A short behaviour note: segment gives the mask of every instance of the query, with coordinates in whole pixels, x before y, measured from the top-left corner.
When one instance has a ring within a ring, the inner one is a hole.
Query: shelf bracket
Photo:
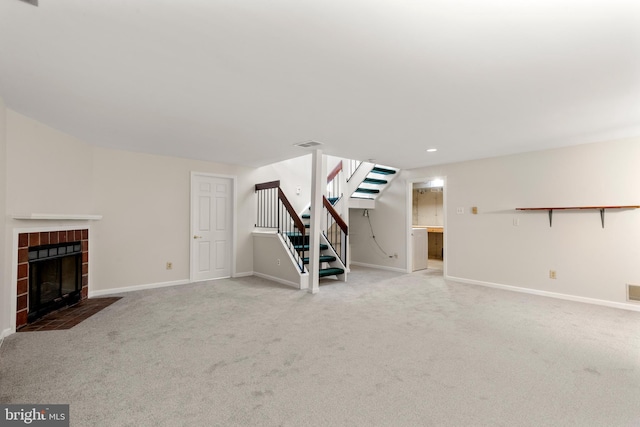
[[[600,211],[601,220],[602,228],[604,228],[605,220],[604,221],[605,215],[605,209],[603,208],[601,208]]]
[[[552,227],[552,223],[553,209],[549,209],[548,213],[549,219],[549,223],[550,227]]]

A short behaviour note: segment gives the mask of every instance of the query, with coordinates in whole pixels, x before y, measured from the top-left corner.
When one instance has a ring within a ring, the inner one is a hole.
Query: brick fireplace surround
[[[82,257],[81,300],[87,299],[88,293],[88,273],[89,229],[77,229],[75,230],[19,233],[18,238],[17,291],[16,322],[16,330],[27,324],[27,320],[29,303],[29,264],[28,253],[30,247],[42,245],[81,241],[82,247]]]

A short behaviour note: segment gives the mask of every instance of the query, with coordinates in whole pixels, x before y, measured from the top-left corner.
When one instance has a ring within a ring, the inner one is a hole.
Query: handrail
[[[343,164],[342,160],[341,160],[332,171],[328,174],[327,179],[327,183],[330,183],[343,169]]]
[[[258,210],[257,215],[256,227],[267,228],[275,228],[290,252],[297,265],[298,269],[303,273],[305,272],[304,259],[305,258],[306,246],[305,226],[279,185],[280,181],[273,181],[254,185],[257,196],[257,206]]]
[[[357,160],[353,160],[352,158],[349,163],[349,176],[347,177],[347,181],[349,181],[353,176],[357,170],[361,165],[364,162]]]
[[[255,191],[256,191],[274,188],[278,188],[280,186],[280,182],[281,181],[277,180],[276,181],[272,181],[258,184],[255,185]]]
[[[348,227],[347,225],[342,218],[328,200],[324,195],[323,198],[323,204],[330,214],[335,221],[345,234],[348,235]]]
[[[339,256],[340,260],[345,267],[347,266],[348,229],[347,225],[326,197],[323,195],[323,205],[326,211],[326,227],[324,234],[328,242],[331,246],[335,253]]]
[[[301,219],[296,212],[280,187],[278,187],[278,197],[289,214],[295,225],[304,237],[305,232],[305,228],[304,224]]]

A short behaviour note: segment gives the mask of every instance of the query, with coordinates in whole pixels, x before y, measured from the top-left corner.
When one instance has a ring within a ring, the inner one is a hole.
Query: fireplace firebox
[[[17,244],[16,299],[16,330],[34,322],[35,319],[66,305],[71,305],[88,297],[89,243],[89,229],[65,229],[46,231],[23,232],[18,234]]]
[[[37,246],[29,248],[29,307],[28,322],[32,322],[46,314],[61,307],[73,304],[80,301],[82,268],[82,246],[81,241]]]

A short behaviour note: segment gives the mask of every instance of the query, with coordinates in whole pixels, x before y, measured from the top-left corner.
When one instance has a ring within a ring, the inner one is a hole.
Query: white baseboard
[[[353,265],[377,269],[390,271],[402,273],[406,273],[406,270],[402,268],[391,267],[378,265],[363,263],[355,261],[351,261],[350,264]]]
[[[13,332],[11,328],[8,328],[0,332],[0,346],[1,346],[3,339],[8,336],[12,334]]]
[[[151,289],[188,284],[191,282],[185,279],[185,280],[172,281],[139,285],[117,288],[113,288],[104,290],[92,291],[89,292],[89,298],[102,296],[137,291]]]
[[[296,289],[301,289],[301,287],[300,283],[297,283],[272,276],[257,272],[254,272],[253,275],[262,278],[266,279],[290,286]]]
[[[593,298],[583,297],[547,291],[538,290],[529,288],[523,288],[514,286],[481,281],[456,277],[450,276],[445,276],[446,280],[469,284],[482,286],[505,290],[541,296],[571,301],[604,306],[608,307],[640,312],[640,305],[603,300]]]
[[[252,271],[248,272],[235,273],[232,277],[233,278],[249,277],[254,275],[254,272]]]

